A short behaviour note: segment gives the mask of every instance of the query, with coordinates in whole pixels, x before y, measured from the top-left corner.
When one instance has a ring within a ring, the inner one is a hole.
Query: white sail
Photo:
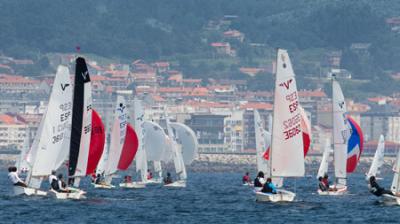
[[[113,126],[111,131],[110,148],[109,146],[108,159],[105,168],[106,182],[110,185],[112,177],[111,179],[112,174],[116,173],[118,169],[118,165],[120,158],[123,146],[125,140],[127,123],[127,110],[125,100],[122,96],[117,96],[117,103],[114,112],[114,117]]]
[[[39,131],[37,134],[37,139],[33,147],[37,147],[31,150],[30,161],[29,161],[32,166],[32,170],[30,174],[30,178],[28,184],[30,186],[36,188],[40,187],[40,180],[42,176],[46,176],[51,174],[51,171],[55,169],[58,156],[63,148],[63,143],[66,131],[66,127],[70,126],[72,110],[72,90],[70,82],[68,67],[63,66],[59,66],[57,70],[56,78],[55,78],[52,91],[46,111],[40,125]]]
[[[170,125],[175,133],[176,133],[176,142],[182,146],[182,152],[183,160],[185,165],[190,165],[197,155],[198,153],[198,142],[195,134],[191,128],[184,124],[176,122],[171,122]]]
[[[338,82],[333,78],[332,85],[333,97],[332,95],[333,119],[333,139],[334,161],[335,175],[339,184],[346,186],[346,179],[347,171],[346,173],[347,163],[347,143],[349,136],[349,127],[347,122],[346,113],[347,112],[345,100],[340,86]]]
[[[98,164],[96,168],[96,174],[101,174],[101,175],[105,173],[105,170],[108,159],[108,152],[109,152],[107,140],[106,138],[104,148],[102,155]]]
[[[29,128],[26,132],[26,135],[24,139],[23,148],[22,148],[19,156],[16,161],[15,165],[17,168],[18,172],[26,171],[30,169],[30,166],[26,160],[29,152],[30,135],[29,130]]]
[[[256,147],[256,156],[257,172],[262,171],[268,177],[270,177],[270,170],[268,162],[264,157],[264,155],[267,149],[270,145],[271,136],[270,133],[264,130],[262,122],[260,116],[259,112],[256,110],[254,110],[255,133]]]
[[[153,165],[155,174],[155,176],[156,174],[155,179],[157,179],[161,180],[162,178],[162,171],[161,162],[159,161],[153,161]]]
[[[384,136],[382,135],[380,135],[379,141],[372,163],[366,178],[367,178],[368,181],[370,177],[373,176],[377,177],[378,174],[380,174],[380,169],[384,162],[384,147],[385,149]]]
[[[400,180],[399,176],[400,170],[400,149],[397,154],[396,160],[395,163],[393,170],[394,172],[394,176],[392,181],[391,190],[391,191],[395,193],[399,193],[400,191]]]
[[[148,121],[144,121],[143,124],[144,138],[144,142],[143,146],[146,152],[147,158],[150,161],[165,161],[164,158],[164,154],[166,143],[166,135],[164,131],[160,125],[154,122]]]
[[[299,99],[296,84],[295,76],[288,54],[286,50],[278,49],[277,60],[277,67],[274,100],[274,108],[272,140],[271,151],[271,175],[277,177],[287,177],[304,176],[305,170],[304,163],[303,142],[301,129],[300,125],[301,121],[301,116],[299,108]]]
[[[143,107],[141,101],[137,99],[134,99],[134,111],[135,125],[134,127],[138,135],[139,141],[139,146],[135,157],[136,165],[136,170],[139,174],[140,172],[141,181],[143,182],[147,182],[147,168],[148,170],[146,152],[143,144],[144,138],[144,128],[143,130],[144,114]]]
[[[84,99],[82,125],[83,131],[82,129],[79,154],[74,177],[82,177],[86,176],[86,172],[89,153],[90,147],[91,134],[92,110],[92,99],[91,82],[85,82],[84,85]],[[78,182],[79,185],[79,181],[76,181],[75,185],[76,187]]]
[[[169,119],[170,118],[166,117],[166,123],[168,134],[169,139],[169,143],[171,146],[173,150],[173,154],[174,158],[173,158],[176,171],[177,175],[179,176],[180,180],[185,180],[187,179],[187,175],[185,165],[183,161],[182,148],[182,146],[176,142],[177,137],[175,137],[175,135],[169,121]]]
[[[318,172],[317,178],[321,177],[325,177],[323,176],[328,173],[329,160],[331,149],[331,144],[329,139],[326,139],[324,150],[320,165]]]

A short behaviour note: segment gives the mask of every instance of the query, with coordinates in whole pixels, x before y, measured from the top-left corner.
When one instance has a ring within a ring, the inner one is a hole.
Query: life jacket
[[[52,189],[56,191],[59,191],[60,189],[58,184],[58,180],[54,178],[53,180],[52,178],[51,187]]]
[[[254,183],[254,187],[263,187],[263,186],[258,177],[256,179],[255,177]]]

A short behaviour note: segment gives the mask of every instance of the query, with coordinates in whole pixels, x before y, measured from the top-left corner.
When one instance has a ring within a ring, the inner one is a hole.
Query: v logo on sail
[[[344,103],[344,101],[340,102],[338,104],[341,109],[343,109]]]
[[[62,91],[65,91],[66,87],[70,86],[69,85],[68,83],[64,84],[61,83],[61,85],[60,83]]]
[[[86,80],[89,73],[87,72],[89,71],[84,71],[86,72],[82,72],[81,74],[84,80]]]
[[[292,84],[292,79],[290,79],[285,82],[279,84],[279,86],[284,87],[288,90],[290,87],[291,82]]]

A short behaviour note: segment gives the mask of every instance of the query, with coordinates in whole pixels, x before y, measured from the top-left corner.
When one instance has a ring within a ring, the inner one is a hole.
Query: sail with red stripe
[[[125,139],[121,154],[118,165],[118,170],[126,170],[131,164],[136,154],[139,145],[139,141],[136,133],[132,126],[128,123],[127,126]]]
[[[301,127],[303,139],[303,145],[304,157],[306,156],[309,150],[311,142],[311,127],[310,122],[303,108],[300,105],[301,123]],[[263,157],[265,160],[269,160],[270,145],[269,147],[268,145],[267,149],[264,154]]]
[[[304,156],[306,156],[309,150],[311,141],[311,125],[307,115],[304,109],[300,106],[301,122],[301,127],[303,139],[303,144]]]
[[[105,130],[104,125],[98,113],[94,110],[92,110],[92,126],[91,137],[89,153],[87,168],[86,174],[88,175],[94,173],[98,164],[103,153],[105,141]]]
[[[362,131],[360,127],[354,119],[349,116],[347,116],[348,122],[351,128],[351,134],[349,140],[348,138],[347,153],[347,173],[351,173],[355,171],[356,168],[361,155],[363,150],[363,135]]]

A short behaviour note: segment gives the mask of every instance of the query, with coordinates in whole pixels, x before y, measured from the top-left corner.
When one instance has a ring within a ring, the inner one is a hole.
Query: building
[[[0,114],[0,148],[12,148],[21,149],[24,145],[24,140],[27,134],[27,132],[29,128],[27,124],[20,120],[15,116],[7,114]]]
[[[189,126],[195,133],[198,139],[199,147],[199,152],[216,153],[222,153],[226,152],[226,149],[224,139],[224,123],[225,115],[205,114],[193,114],[190,119],[185,121],[185,124]]]
[[[397,143],[400,143],[400,114],[399,109],[391,105],[372,105],[371,110],[361,114],[360,123],[361,121],[361,127],[363,131],[365,141],[377,140],[382,133],[385,137],[385,140],[390,141]]]

